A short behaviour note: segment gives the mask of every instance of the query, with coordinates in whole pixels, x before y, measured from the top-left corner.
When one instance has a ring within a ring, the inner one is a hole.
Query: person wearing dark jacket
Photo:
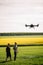
[[[6,62],[8,57],[9,57],[11,61],[11,54],[10,49],[10,45],[9,42],[6,48]]]

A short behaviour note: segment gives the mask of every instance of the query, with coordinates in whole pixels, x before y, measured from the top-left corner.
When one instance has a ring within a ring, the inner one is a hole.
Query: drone
[[[31,27],[29,28],[39,27],[39,24],[36,25],[32,24],[29,25],[25,24],[25,27]]]

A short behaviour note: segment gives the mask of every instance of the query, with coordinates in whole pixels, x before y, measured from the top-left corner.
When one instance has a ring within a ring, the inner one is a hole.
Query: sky
[[[43,32],[43,0],[0,0],[0,32]],[[31,28],[27,27],[26,29],[25,24],[30,24],[28,25],[32,24],[36,25],[39,24],[39,27]]]

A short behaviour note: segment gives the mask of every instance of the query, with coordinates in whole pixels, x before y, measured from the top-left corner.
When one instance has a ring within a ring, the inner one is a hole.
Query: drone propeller
[[[37,28],[39,25],[40,24],[37,24]]]
[[[25,24],[26,27],[29,25]]]

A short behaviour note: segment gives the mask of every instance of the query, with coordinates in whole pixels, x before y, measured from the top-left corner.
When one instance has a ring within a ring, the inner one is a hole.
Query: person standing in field
[[[17,44],[16,41],[13,48],[14,52],[14,60],[16,60],[17,54]]]
[[[10,45],[9,42],[6,48],[6,62],[8,57],[9,57],[11,61],[11,54],[10,49]]]

